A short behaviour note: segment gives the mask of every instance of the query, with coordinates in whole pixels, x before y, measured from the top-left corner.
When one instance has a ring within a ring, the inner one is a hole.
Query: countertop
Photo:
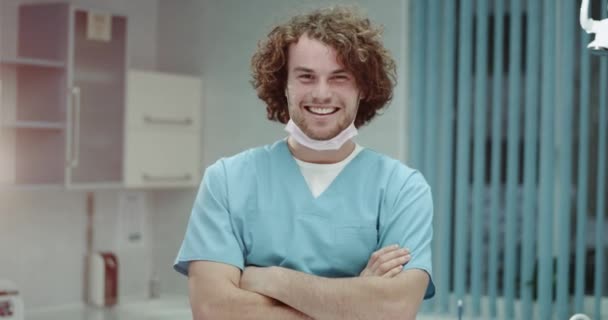
[[[158,299],[125,301],[111,308],[102,308],[83,305],[67,306],[28,311],[26,308],[25,320],[192,320],[188,297],[184,296],[164,296]]]

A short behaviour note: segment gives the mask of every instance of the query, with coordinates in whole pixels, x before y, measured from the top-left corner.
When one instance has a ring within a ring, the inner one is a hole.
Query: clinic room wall
[[[237,153],[244,149],[273,142],[285,136],[282,125],[265,120],[265,106],[257,97],[250,84],[250,60],[259,40],[269,32],[272,25],[303,9],[340,3],[357,4],[376,22],[383,24],[385,28],[384,39],[386,45],[394,56],[398,65],[398,82],[392,103],[384,114],[362,129],[357,139],[359,143],[402,160],[406,160],[406,69],[407,21],[406,8],[409,1],[401,0],[383,1],[381,6],[374,0],[358,1],[329,1],[267,0],[246,1],[232,0],[213,1],[183,0],[177,1],[159,0],[158,65],[160,69],[189,73],[200,73],[203,78],[203,167],[210,165],[219,158]],[[154,229],[154,268],[159,272],[162,292],[187,293],[186,279],[169,268],[181,243],[194,198],[195,190],[184,191],[158,192],[154,194],[152,225]]]
[[[36,309],[52,306],[75,304],[82,302],[82,277],[85,248],[86,198],[85,192],[57,190],[14,191],[0,190],[0,277],[14,281],[18,286],[28,309]],[[118,199],[123,193],[122,189],[96,192],[95,249],[117,251],[120,263],[120,296],[144,296],[147,289],[151,256],[149,243],[137,248],[124,249],[117,247],[115,242],[118,211]],[[142,69],[156,69],[158,0],[73,0],[66,1],[83,7],[100,9],[127,16],[129,23],[128,41],[131,67]],[[0,0],[0,49],[3,56],[14,56],[17,46],[17,6],[23,3],[57,2],[57,0]]]

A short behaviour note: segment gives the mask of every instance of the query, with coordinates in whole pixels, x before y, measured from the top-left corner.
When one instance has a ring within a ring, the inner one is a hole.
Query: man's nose
[[[326,81],[319,81],[313,90],[312,93],[313,102],[318,103],[327,103],[332,100],[331,99],[332,94],[331,92],[331,88]]]

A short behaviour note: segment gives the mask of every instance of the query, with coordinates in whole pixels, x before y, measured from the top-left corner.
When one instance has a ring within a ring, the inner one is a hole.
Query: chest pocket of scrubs
[[[376,248],[377,244],[377,231],[375,227],[365,226],[334,226],[334,237],[336,254],[334,257],[334,261],[336,269],[346,271],[345,276],[358,276],[360,272],[364,269],[371,255]]]
[[[294,257],[302,269],[321,276],[334,277],[341,277],[358,276],[365,266],[377,243],[377,232],[375,227],[353,225],[312,214],[302,214],[297,216],[293,234],[291,236],[293,240],[290,249],[290,257]]]

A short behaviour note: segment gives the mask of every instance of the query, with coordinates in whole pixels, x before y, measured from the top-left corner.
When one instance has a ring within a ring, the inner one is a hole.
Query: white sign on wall
[[[108,42],[111,40],[112,26],[112,18],[110,14],[89,11],[87,14],[87,39],[92,40]]]

